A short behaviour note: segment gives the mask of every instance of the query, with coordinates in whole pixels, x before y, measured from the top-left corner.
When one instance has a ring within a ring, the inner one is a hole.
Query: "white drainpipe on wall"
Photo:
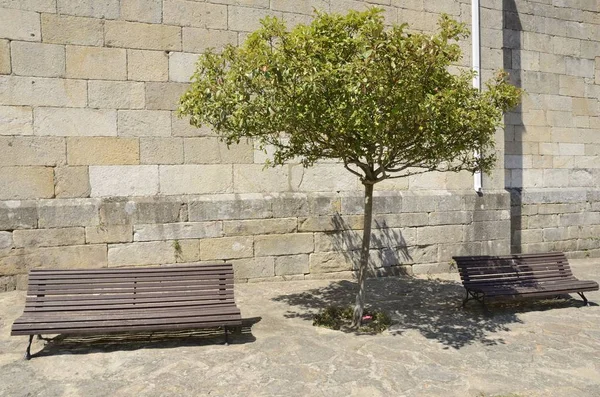
[[[472,0],[472,59],[473,69],[476,73],[473,79],[473,87],[481,91],[480,66],[480,5],[479,0]],[[482,193],[482,175],[481,171],[476,171],[474,174],[474,188],[477,193]],[[475,156],[479,157],[481,153],[475,152]]]

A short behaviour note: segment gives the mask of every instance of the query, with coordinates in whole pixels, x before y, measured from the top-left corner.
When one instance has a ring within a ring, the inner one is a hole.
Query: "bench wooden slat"
[[[83,294],[77,295],[55,295],[33,296],[28,296],[26,299],[27,302],[63,302],[85,300],[123,300],[133,299],[142,302],[146,300],[153,300],[157,299],[164,300],[175,300],[181,298],[230,295],[233,297],[233,291],[229,288],[222,290],[206,290],[184,291],[168,291],[153,293],[140,293],[138,290],[134,298],[131,294],[116,293],[114,294],[89,294],[84,296]]]
[[[124,309],[149,308],[169,308],[192,307],[203,307],[227,304],[233,303],[233,296],[229,299],[225,300],[221,300],[213,298],[204,300],[187,300],[172,302],[162,302],[158,301],[154,302],[133,302],[129,303],[100,301],[93,304],[88,304],[84,303],[80,304],[54,305],[46,305],[39,307],[33,305],[25,309],[25,313],[30,312],[52,312],[69,310],[70,311],[98,310],[109,309],[119,310]]]
[[[103,293],[109,294],[112,293],[121,293],[128,292],[132,294],[135,293],[172,291],[199,291],[220,289],[221,287],[230,288],[233,286],[233,282],[227,284],[213,285],[181,286],[143,287],[138,287],[136,288],[131,285],[115,288],[106,287],[104,288],[86,289],[82,289],[82,287],[75,289],[46,289],[42,288],[31,289],[27,292],[33,295],[46,295],[50,294],[61,295]]]

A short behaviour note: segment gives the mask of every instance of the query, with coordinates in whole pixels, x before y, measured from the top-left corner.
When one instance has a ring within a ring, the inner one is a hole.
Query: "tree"
[[[322,159],[338,159],[349,172],[358,176],[365,188],[364,225],[353,326],[360,325],[363,313],[372,221],[373,185],[384,180],[433,171],[490,170],[493,166],[494,131],[501,125],[503,113],[518,104],[521,91],[508,83],[502,71],[487,84],[487,90],[480,92],[472,87],[473,72],[468,70],[451,73],[448,69],[462,57],[457,41],[469,35],[466,26],[443,15],[438,22],[439,30],[434,35],[408,32],[406,24],[385,28],[380,9],[371,9],[364,12],[351,11],[346,15],[317,13],[312,23],[288,30],[282,21],[269,17],[262,20],[262,27],[250,35],[241,47],[228,46],[220,53],[209,51],[199,58],[190,89],[182,97],[179,110],[182,115],[189,115],[191,125],[209,124],[227,144],[237,143],[243,138],[253,138],[262,148],[269,144],[275,148],[272,165],[281,165],[290,160],[299,161],[307,167]],[[478,157],[474,152],[490,154]]]

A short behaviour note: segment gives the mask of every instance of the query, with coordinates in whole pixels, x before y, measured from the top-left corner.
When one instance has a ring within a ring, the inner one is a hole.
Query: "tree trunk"
[[[365,188],[364,201],[364,216],[363,235],[361,253],[358,276],[358,284],[359,288],[356,299],[353,317],[352,327],[356,328],[361,325],[363,315],[365,299],[365,282],[368,269],[369,255],[369,251],[371,235],[372,212],[373,206],[373,183],[364,183]]]

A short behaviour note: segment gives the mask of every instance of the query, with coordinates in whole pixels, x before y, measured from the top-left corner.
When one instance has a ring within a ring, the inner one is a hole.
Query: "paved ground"
[[[50,342],[36,341],[32,351],[38,354],[30,361],[22,360],[27,337],[9,337],[10,326],[23,308],[24,292],[0,293],[0,396],[278,396],[552,396],[587,397],[600,396],[600,306],[582,307],[575,298],[495,307],[493,316],[485,316],[475,302],[467,311],[459,308],[463,290],[451,275],[444,280],[430,278],[414,279],[382,279],[370,281],[368,299],[374,306],[390,310],[396,323],[391,332],[380,335],[357,335],[313,327],[310,313],[328,304],[351,302],[355,284],[348,281],[319,281],[236,285],[237,300],[248,325],[231,346],[220,346],[222,336],[204,332],[153,336],[147,335],[89,338],[57,338]],[[600,260],[573,260],[574,273],[580,278],[600,281]],[[600,293],[588,293],[590,300],[600,303]]]

